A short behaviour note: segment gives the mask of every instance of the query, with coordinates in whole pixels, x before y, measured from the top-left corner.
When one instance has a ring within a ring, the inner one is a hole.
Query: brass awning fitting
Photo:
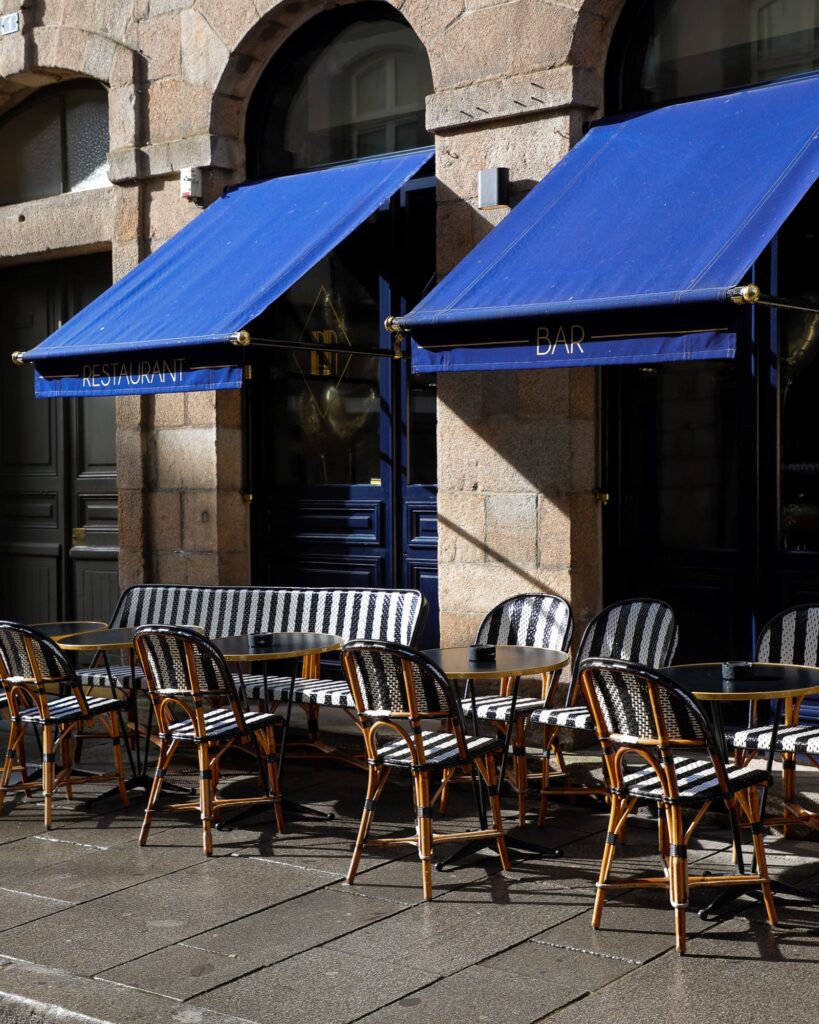
[[[232,334],[230,339],[232,344],[242,347],[246,347],[250,345],[252,340],[250,333],[246,330],[241,330]]]
[[[11,361],[16,365],[24,365],[23,357],[25,353],[21,351],[16,351],[11,354]]]
[[[404,342],[406,335],[405,331],[398,317],[394,316],[388,316],[385,321],[384,325],[386,329],[392,336],[392,354],[393,359],[398,360],[404,358]]]
[[[750,283],[749,284],[730,289],[729,292],[732,302],[738,305],[753,304],[757,303],[761,296],[761,290],[756,284]]]

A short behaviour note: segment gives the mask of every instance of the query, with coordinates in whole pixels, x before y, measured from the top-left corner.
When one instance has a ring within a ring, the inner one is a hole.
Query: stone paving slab
[[[261,967],[268,966],[399,912],[399,908],[374,900],[362,900],[336,890],[318,890],[196,936],[183,943],[168,947],[104,973],[102,977],[143,989],[186,999]]]
[[[5,1024],[111,1024],[249,1024],[245,1020],[158,996],[36,965],[5,962],[0,967],[0,1023]]]
[[[309,872],[258,860],[243,861],[239,870],[237,858],[213,857],[196,865],[77,906],[61,910],[46,930],[29,924],[0,933],[0,955],[7,955],[90,976],[222,924],[328,884],[335,876]],[[123,883],[127,885],[127,868],[124,864]]]
[[[436,978],[412,962],[394,964],[373,958],[350,954],[339,949],[324,947],[316,948],[197,997],[197,1004],[228,1014],[250,1017],[262,1024],[285,1021],[289,1024],[346,1024],[433,982]]]
[[[780,926],[768,928],[759,905],[745,898],[737,904],[737,916],[715,924],[689,914],[689,956],[674,954],[673,918],[665,893],[627,892],[608,900],[599,932],[589,924],[608,817],[597,804],[552,801],[545,830],[533,825],[538,795],[531,793],[529,826],[515,827],[514,798],[504,801],[507,830],[539,845],[563,847],[562,859],[515,858],[510,872],[501,872],[497,856],[485,850],[433,876],[434,900],[423,903],[418,855],[409,847],[366,850],[354,886],[344,884],[364,793],[365,774],[347,767],[315,770],[302,762],[286,776],[287,795],[335,813],[331,822],[292,816],[285,835],[276,835],[263,814],[214,836],[214,858],[204,859],[196,815],[158,813],[147,848],[136,845],[144,800],[137,794],[129,811],[113,800],[87,808],[78,802],[58,801],[53,831],[45,832],[37,801],[9,800],[0,821],[0,1024],[263,1024],[268,1021],[388,1024],[425,1021],[583,1024],[608,1018],[691,1024],[702,1021],[813,1020],[812,989],[819,970],[819,903],[779,900]],[[819,836],[804,839],[767,837],[771,874],[819,892]],[[632,823],[614,864],[618,877],[659,871],[655,822],[646,814]],[[730,870],[730,849],[723,819],[713,814],[690,851],[691,862],[704,870]],[[374,830],[379,836],[411,830],[411,793],[400,776],[386,789]],[[442,830],[475,827],[468,787],[456,787]],[[233,793],[256,785],[249,777],[229,781]],[[699,907],[708,896],[700,890],[691,900]]]
[[[495,969],[489,961],[468,968],[401,999],[362,1019],[361,1024],[416,1024],[420,1021],[445,1021],[449,1024],[528,1024],[542,1019],[545,1014],[571,1002],[580,994],[577,989],[553,982],[547,974],[538,978],[525,978],[511,971]],[[480,992],[480,1008],[476,1008],[475,992]]]

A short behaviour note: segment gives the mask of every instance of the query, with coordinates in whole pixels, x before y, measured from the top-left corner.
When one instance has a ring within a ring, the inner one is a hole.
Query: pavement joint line
[[[563,943],[551,942],[541,939],[531,938],[527,941],[553,948],[562,949],[569,951],[581,953],[605,959],[631,964],[635,966],[641,966],[647,961],[641,961],[604,952],[592,950]]]
[[[73,840],[68,840],[50,836],[38,835],[29,837],[41,841],[68,845],[103,851],[109,851],[111,847],[87,843],[83,843]]]
[[[242,958],[238,954],[232,953],[225,953],[221,951],[211,949],[207,947],[198,946],[190,942],[180,941],[176,945],[187,948],[208,953],[210,955],[219,956],[230,959],[239,960]],[[172,947],[165,947],[166,949]]]
[[[275,866],[283,866],[293,868],[297,870],[330,876],[335,880],[339,880],[344,876],[339,872],[334,872],[323,869],[311,867],[271,857],[256,855],[244,854],[235,852],[228,855],[233,858],[260,861]]]
[[[98,983],[112,986],[129,991],[136,991],[158,996],[161,998],[171,1000],[180,1004],[184,1001],[182,998],[170,995],[166,993],[159,993],[152,990],[143,989],[138,986],[111,979],[105,978],[99,975],[92,975],[91,979]]]
[[[13,889],[5,886],[0,886],[0,892],[5,892],[17,895],[21,895],[36,899],[59,904],[68,907],[78,906],[78,904],[74,902],[46,896],[25,891]]]

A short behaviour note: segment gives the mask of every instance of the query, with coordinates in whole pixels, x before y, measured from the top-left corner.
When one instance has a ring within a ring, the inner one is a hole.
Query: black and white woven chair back
[[[485,617],[478,630],[475,643],[480,644],[517,645],[567,651],[573,631],[573,618],[568,604],[559,596],[543,594],[522,594],[508,599],[495,606]]]
[[[708,727],[696,702],[672,682],[646,666],[612,659],[592,659],[584,662],[581,671],[581,680],[587,700],[593,713],[596,707],[605,726],[605,734],[629,745],[638,745],[641,741],[654,744],[662,740],[675,741],[699,741],[710,749],[713,745]]]
[[[415,712],[424,717],[452,718],[462,724],[461,708],[448,678],[420,652],[401,645],[375,641],[360,640],[348,643],[343,648],[342,661],[359,713],[377,713],[408,716]]]
[[[60,649],[48,638],[32,628],[10,621],[0,621],[0,671],[4,680],[12,680],[16,679],[30,681],[40,678],[70,682],[75,678],[70,664]]]
[[[776,616],[767,623],[761,632],[757,644],[756,659],[762,662],[792,664],[819,667],[819,606],[806,604],[787,609]]]
[[[575,662],[579,666],[585,658],[613,658],[657,668],[671,663],[678,642],[678,629],[673,611],[664,601],[633,599],[615,603],[602,610],[589,624],[582,639]]]
[[[206,638],[195,631],[181,627],[145,626],[135,632],[135,645],[152,692],[163,695],[222,697],[236,701],[235,683],[219,650]]]

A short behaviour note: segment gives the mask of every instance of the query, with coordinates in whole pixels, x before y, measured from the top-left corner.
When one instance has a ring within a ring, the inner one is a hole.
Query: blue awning
[[[656,362],[733,356],[741,308],[731,301],[732,292],[819,174],[819,75],[812,74],[713,98],[675,105],[597,125],[420,304],[400,321],[414,338],[413,366],[416,371],[467,370]]]
[[[22,355],[22,361],[34,363],[36,395],[43,397],[115,395],[236,388],[241,386],[243,351],[232,339],[402,187],[432,157],[431,148],[271,180],[238,188],[221,197],[146,259],[39,345]]]

